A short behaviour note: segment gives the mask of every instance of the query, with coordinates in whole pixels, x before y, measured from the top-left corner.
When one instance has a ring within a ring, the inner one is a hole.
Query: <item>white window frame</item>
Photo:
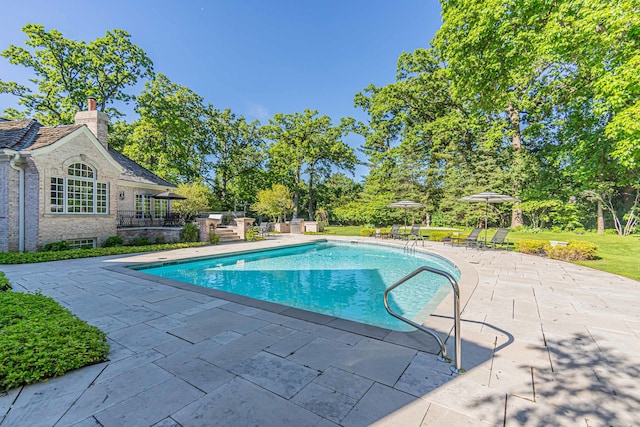
[[[50,212],[56,214],[91,215],[109,215],[109,183],[97,181],[95,169],[88,165],[79,162],[71,165],[67,168],[67,176],[63,177],[55,176],[50,178]]]

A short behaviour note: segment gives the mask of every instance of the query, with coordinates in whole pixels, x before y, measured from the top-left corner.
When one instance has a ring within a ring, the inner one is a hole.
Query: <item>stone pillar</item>
[[[210,234],[215,233],[215,229],[218,225],[220,223],[220,219],[203,218],[199,218],[195,221],[197,221],[199,229],[199,240],[202,242],[210,242],[209,238]]]
[[[254,218],[236,218],[235,221],[237,226],[236,231],[237,234],[241,239],[246,240],[246,231],[251,227],[255,220]]]

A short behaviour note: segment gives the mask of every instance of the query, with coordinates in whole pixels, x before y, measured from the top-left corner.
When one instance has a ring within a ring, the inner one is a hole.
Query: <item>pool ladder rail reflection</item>
[[[446,277],[453,288],[454,306],[454,330],[455,346],[454,350],[455,364],[450,367],[451,372],[458,374],[465,372],[461,365],[461,347],[460,324],[460,297],[459,288],[456,280],[452,275],[445,271],[426,266],[422,266],[398,281],[385,290],[384,295],[384,304],[386,309],[389,314],[398,319],[421,331],[430,335],[435,338],[440,347],[439,360],[444,362],[451,363],[451,358],[447,356],[446,345],[437,333],[399,314],[392,311],[389,305],[388,296],[391,291],[424,271]]]

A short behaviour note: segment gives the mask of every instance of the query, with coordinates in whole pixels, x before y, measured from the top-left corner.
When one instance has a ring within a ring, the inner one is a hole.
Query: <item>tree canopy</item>
[[[104,37],[88,42],[67,39],[57,30],[46,30],[43,25],[28,24],[23,27],[23,31],[27,36],[26,47],[12,45],[2,52],[2,56],[8,59],[10,63],[30,69],[34,76],[31,80],[33,86],[15,82],[0,81],[0,93],[8,93],[18,97],[20,105],[24,107],[23,112],[13,109],[4,113],[13,118],[32,117],[47,125],[69,124],[73,122],[75,113],[85,109],[88,95],[96,98],[99,109],[114,118],[123,115],[114,105],[117,101],[128,102],[134,98],[129,91],[139,80],[153,77],[153,63],[141,48],[131,42],[131,36],[126,31],[120,30],[107,31]]]

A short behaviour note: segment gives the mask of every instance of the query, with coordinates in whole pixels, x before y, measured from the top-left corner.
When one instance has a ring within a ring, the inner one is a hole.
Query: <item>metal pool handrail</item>
[[[398,281],[385,290],[384,295],[384,304],[386,309],[389,314],[417,329],[434,337],[440,346],[440,360],[450,362],[452,359],[447,356],[446,347],[439,335],[433,331],[406,318],[392,311],[389,306],[388,299],[388,294],[395,288],[421,273],[425,271],[446,277],[449,281],[453,288],[454,294],[454,326],[455,348],[455,366],[450,367],[451,371],[455,373],[460,373],[464,372],[461,366],[461,348],[460,325],[460,297],[459,288],[456,280],[452,275],[445,271],[426,266],[422,266]]]

